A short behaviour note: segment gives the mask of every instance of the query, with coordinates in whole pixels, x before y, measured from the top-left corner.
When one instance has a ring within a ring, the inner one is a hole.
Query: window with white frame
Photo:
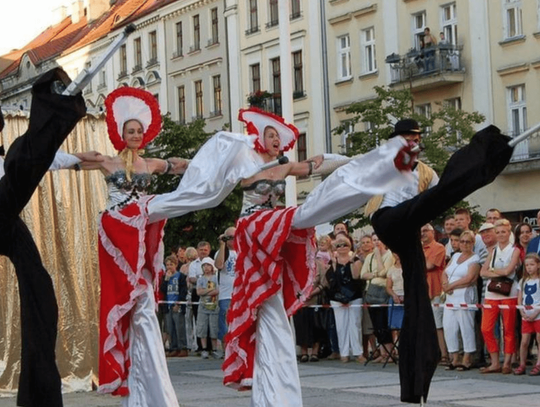
[[[179,123],[181,124],[185,124],[186,122],[186,107],[185,90],[185,86],[182,85],[177,88],[178,90],[178,103]]]
[[[509,122],[510,126],[509,130],[514,137],[526,130],[527,126],[527,113],[525,89],[525,85],[518,85],[516,86],[508,87],[508,102]]]
[[[380,145],[380,141],[376,132],[376,126],[373,122],[367,121],[365,121],[364,124],[365,132],[369,133],[371,136],[375,137],[375,142],[376,146],[379,146]]]
[[[299,18],[301,15],[301,0],[292,0],[290,1],[291,7],[291,13],[290,18],[292,19]]]
[[[504,20],[503,21],[505,38],[511,38],[523,35],[522,24],[522,0],[503,0],[504,13],[503,16]]]
[[[304,96],[303,75],[303,70],[302,51],[292,52],[293,68],[293,98],[296,98]]]
[[[256,92],[261,90],[260,64],[259,63],[255,63],[257,64],[250,65],[251,83],[251,90],[252,92]]]
[[[126,75],[127,71],[127,55],[126,46],[125,44],[120,47],[119,53],[120,65],[120,76]],[[76,76],[77,75],[73,76],[76,77]]]
[[[149,40],[150,58],[149,62],[157,62],[157,33],[155,30],[150,32],[148,38]]]
[[[269,0],[269,20],[267,26],[269,27],[278,25],[279,21],[278,6],[278,0]]]
[[[209,41],[210,44],[217,44],[219,40],[219,25],[218,12],[218,8],[217,7],[211,9],[211,15],[210,13],[211,23],[211,37]]]
[[[361,31],[362,57],[361,63],[362,65],[362,73],[371,73],[377,71],[376,53],[375,42],[375,32],[374,27],[372,27]]]
[[[141,42],[141,38],[139,37],[134,40],[134,71],[140,70],[142,67],[142,55]]]
[[[104,69],[100,70],[99,79],[98,89],[106,88],[107,84],[107,79],[106,70]]]
[[[444,100],[444,106],[453,108],[456,110],[461,110],[462,107],[461,102],[461,98],[459,97],[455,97],[457,98],[452,98]]]
[[[221,75],[217,75],[212,77],[213,85],[213,103],[214,107],[213,116],[217,116],[222,114],[222,98],[221,79]]]
[[[421,41],[424,35],[424,30],[426,27],[426,13],[427,12],[423,11],[412,15],[412,24],[413,38],[413,42],[415,49],[420,50],[421,48]]]
[[[200,50],[200,17],[199,15],[195,15],[194,17],[193,15],[193,42],[192,51],[195,51]]]
[[[462,102],[460,97],[455,97],[457,98],[452,98],[444,100],[442,105],[446,108],[452,108],[456,110],[461,110],[462,108]],[[455,135],[458,142],[461,142],[462,138],[462,136],[461,132],[457,131],[453,131],[452,127],[451,126],[447,126],[447,134],[450,136],[454,132]]]
[[[350,79],[352,75],[351,63],[350,46],[350,39],[349,35],[344,35],[346,36],[338,37],[338,79],[343,80]]]
[[[304,161],[308,159],[307,154],[307,142],[306,135],[305,133],[301,133],[298,138],[297,141],[296,145],[297,161],[298,162]]]
[[[445,41],[449,44],[457,45],[457,22],[456,7],[456,3],[453,3],[441,6],[442,31],[444,35]]]
[[[278,57],[270,60],[270,64],[272,68],[272,90],[274,94],[276,94],[280,95],[281,93],[281,85],[280,64],[280,58]]]
[[[195,111],[196,117],[194,118],[200,119],[198,118],[203,118],[203,89],[202,80],[199,80],[194,82],[195,95]]]
[[[354,123],[349,120],[345,120],[341,122],[341,124],[343,131],[341,135],[341,143],[339,147],[341,148],[341,153],[346,153],[351,147],[352,149],[352,143],[350,137],[354,132]]]
[[[415,106],[415,111],[418,115],[423,116],[428,119],[430,119],[432,111],[430,102],[426,104],[420,104]],[[426,127],[424,130],[426,135],[429,135],[431,132],[431,127]]]
[[[176,28],[176,52],[174,56],[182,56],[183,54],[183,31],[182,22],[177,22],[175,26]]]
[[[249,27],[247,31],[245,32],[248,34],[253,33],[258,31],[258,7],[257,0],[249,0]]]
[[[537,0],[537,32],[540,31],[540,0]]]

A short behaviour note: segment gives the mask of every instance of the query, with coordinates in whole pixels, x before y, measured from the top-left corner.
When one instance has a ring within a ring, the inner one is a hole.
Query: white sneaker
[[[207,359],[209,358],[209,354],[208,351],[203,351],[201,355],[202,359]]]
[[[222,355],[220,351],[213,351],[212,353],[212,357],[215,359],[221,359],[222,357]]]

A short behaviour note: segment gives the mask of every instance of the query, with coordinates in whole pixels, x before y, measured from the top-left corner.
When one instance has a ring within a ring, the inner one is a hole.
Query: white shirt
[[[81,160],[75,156],[61,151],[58,151],[56,154],[53,162],[49,168],[49,170],[57,170],[70,168],[74,165],[81,162]],[[0,156],[0,179],[5,175],[4,166],[4,159]]]
[[[234,282],[236,275],[236,269],[237,251],[229,249],[229,257],[225,260],[223,269],[219,270],[219,292],[218,299],[221,300],[231,299],[232,295]],[[219,252],[219,250],[216,254],[216,259]]]
[[[203,273],[202,268],[202,261],[200,258],[196,258],[198,259],[192,261],[189,266],[188,274],[188,278],[194,278],[198,279]]]
[[[540,305],[540,279],[531,279],[524,281],[526,282],[521,281],[518,286],[518,289],[520,292],[523,286],[524,292],[522,295],[522,305]],[[525,309],[524,311],[526,315],[530,315],[538,310],[533,309],[528,310]],[[534,320],[540,320],[540,314]]]
[[[497,269],[504,268],[510,263],[514,250],[518,250],[510,243],[503,249],[501,249],[498,244],[493,251],[493,255],[495,255],[495,259],[490,261],[490,267],[492,266]],[[487,287],[490,283],[486,284],[485,295],[484,299],[499,300],[513,298],[517,298],[518,291],[517,287],[517,283],[514,281],[511,291],[509,296],[505,296],[501,294],[495,293],[488,291]],[[506,277],[513,279],[515,278],[515,271]]]
[[[480,262],[479,256],[475,254],[458,265],[458,260],[462,253],[455,253],[452,257],[445,271],[448,277],[449,283],[452,283],[464,277],[468,274],[469,268],[471,264]],[[476,283],[468,287],[454,289],[452,294],[447,294],[447,298],[446,302],[450,304],[461,304],[463,303],[472,304],[476,303]]]
[[[418,195],[419,181],[419,172],[417,167],[412,172],[412,177],[410,182],[403,185],[399,188],[393,189],[385,194],[382,201],[380,208],[389,207],[393,207]],[[438,184],[439,178],[437,174],[433,171],[433,176],[428,188],[430,188]]]

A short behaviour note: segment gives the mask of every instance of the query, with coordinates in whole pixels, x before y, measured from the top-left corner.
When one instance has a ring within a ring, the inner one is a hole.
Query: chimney
[[[109,0],[88,0],[88,5],[87,7],[88,9],[87,13],[88,23],[97,19],[110,9]]]
[[[56,25],[62,22],[67,16],[67,8],[64,6],[60,6],[52,10],[52,20],[51,25]]]
[[[75,0],[71,5],[71,19],[73,24],[77,24],[83,18],[84,14],[84,4],[83,0]]]

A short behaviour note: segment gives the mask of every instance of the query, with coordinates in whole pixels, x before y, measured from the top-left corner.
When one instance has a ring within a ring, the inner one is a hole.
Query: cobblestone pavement
[[[397,366],[388,364],[384,369],[381,364],[369,364],[365,366],[352,362],[344,364],[338,361],[322,361],[315,363],[299,364],[304,403],[304,407],[325,407],[329,406],[352,407],[403,406],[399,399],[399,383]],[[476,370],[465,372],[445,371],[443,367],[439,367],[433,381],[427,406],[442,407],[504,407],[515,406],[532,407],[540,406],[540,377],[504,375],[498,374],[482,375]],[[250,392],[240,392],[224,387],[221,383],[222,377],[219,360],[203,360],[197,357],[191,356],[187,358],[174,358],[168,359],[170,373],[181,407],[240,407],[249,406]],[[103,407],[120,406],[120,400],[114,397],[99,395],[94,392],[64,394],[64,407]],[[15,397],[0,397],[0,407],[15,406]]]

